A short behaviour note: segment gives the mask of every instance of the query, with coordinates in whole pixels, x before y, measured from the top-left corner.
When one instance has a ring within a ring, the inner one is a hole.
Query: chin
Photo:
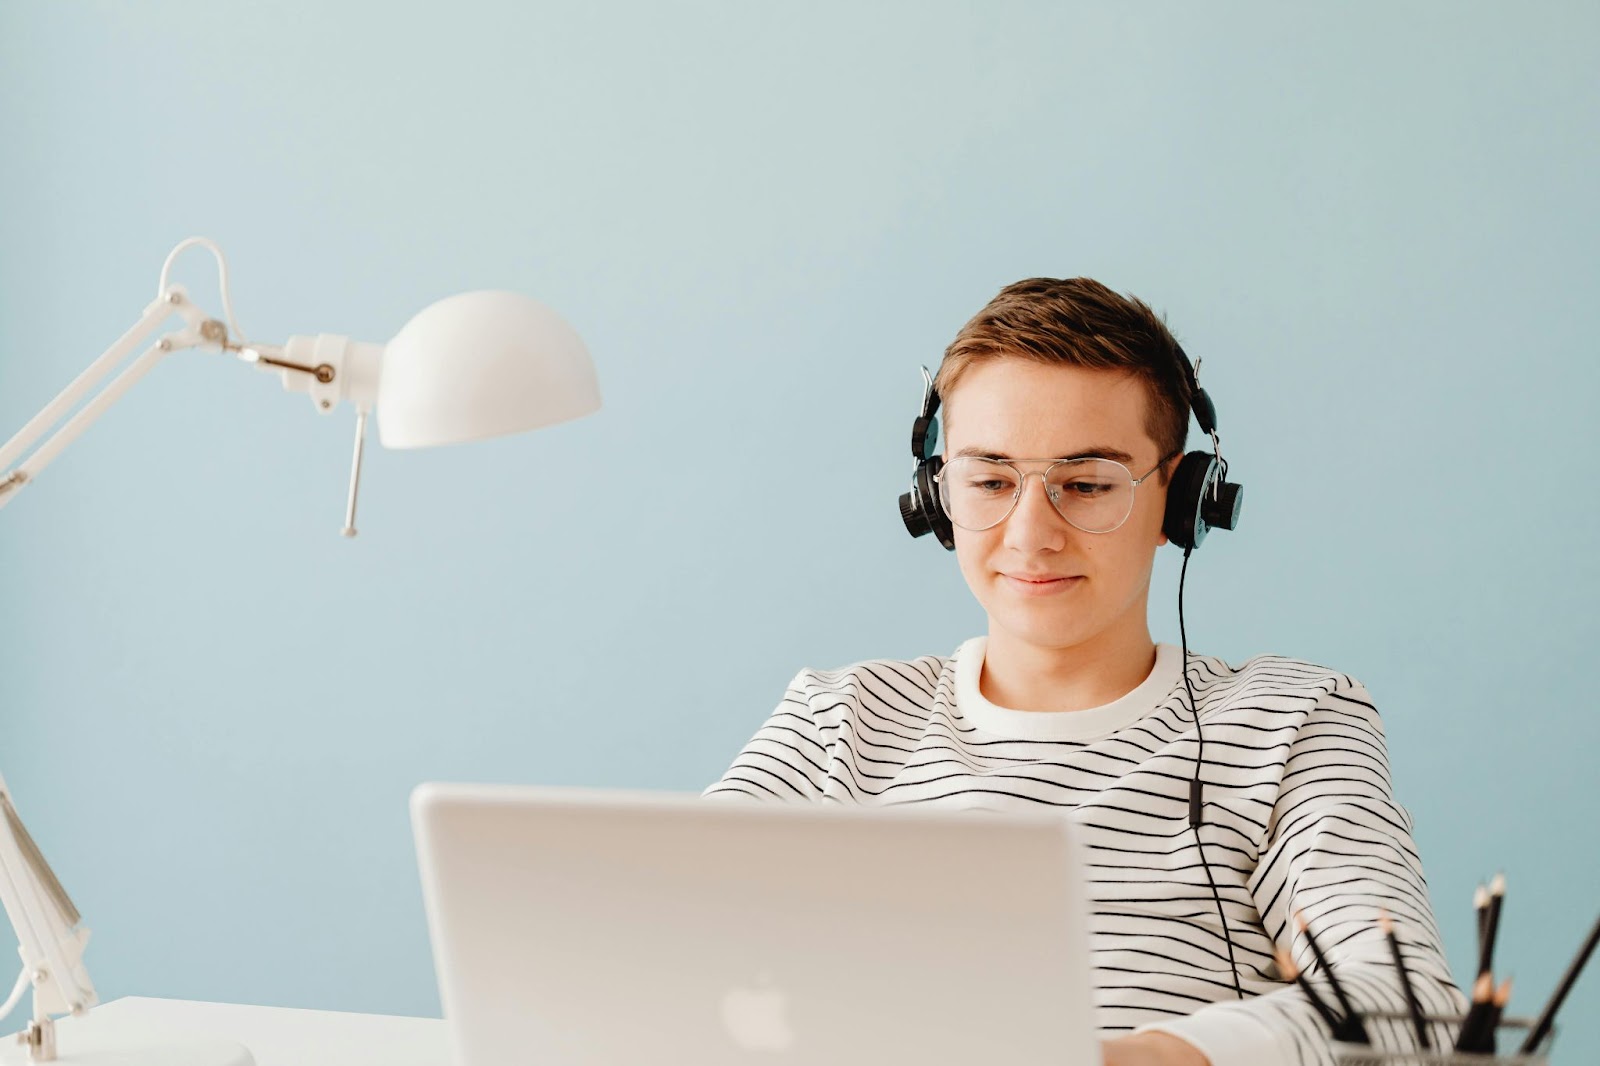
[[[1105,628],[1104,624],[1080,611],[1068,613],[1060,612],[1018,610],[1009,606],[1006,610],[989,612],[991,623],[1026,643],[1039,647],[1065,648],[1083,644]]]

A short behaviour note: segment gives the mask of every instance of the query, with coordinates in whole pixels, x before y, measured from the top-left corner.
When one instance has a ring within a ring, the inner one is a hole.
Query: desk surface
[[[69,1066],[75,1034],[92,1034],[97,1043],[126,1037],[132,1042],[158,1034],[199,1039],[225,1039],[241,1043],[252,1053],[257,1066],[448,1066],[450,1059],[447,1030],[443,1021],[436,1019],[136,997],[127,997],[101,1004],[80,1018],[63,1018],[57,1022],[58,1046],[62,1066]]]

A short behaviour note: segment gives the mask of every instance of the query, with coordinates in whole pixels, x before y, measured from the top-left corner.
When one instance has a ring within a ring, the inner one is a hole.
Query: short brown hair
[[[1089,278],[1031,278],[1008,285],[962,327],[945,352],[935,383],[937,394],[944,399],[972,365],[1002,357],[1018,357],[1041,363],[1129,372],[1145,381],[1149,400],[1146,429],[1164,457],[1182,452],[1188,435],[1190,385],[1179,368],[1178,345],[1161,317],[1140,299],[1120,295]]]

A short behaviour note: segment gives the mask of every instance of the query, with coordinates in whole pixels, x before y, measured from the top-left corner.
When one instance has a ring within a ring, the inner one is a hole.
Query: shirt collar
[[[1004,738],[1030,740],[1088,740],[1111,734],[1153,712],[1182,680],[1182,650],[1169,644],[1157,644],[1156,663],[1147,678],[1133,690],[1109,704],[1080,710],[1051,712],[1010,709],[989,702],[980,692],[979,683],[988,637],[979,635],[963,643],[955,653],[955,688],[957,709],[963,717],[985,732]]]

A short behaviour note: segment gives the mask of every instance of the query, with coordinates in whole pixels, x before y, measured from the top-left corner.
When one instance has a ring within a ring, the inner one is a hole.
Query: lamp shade
[[[380,439],[386,448],[413,448],[483,439],[547,426],[591,414],[601,406],[594,362],[577,333],[553,310],[533,298],[507,291],[479,291],[456,295],[436,302],[413,317],[385,347],[380,361],[376,408]]]

